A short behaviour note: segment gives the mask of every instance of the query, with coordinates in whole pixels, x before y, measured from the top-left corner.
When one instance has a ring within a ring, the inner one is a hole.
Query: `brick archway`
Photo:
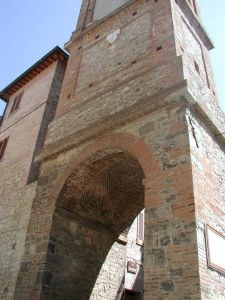
[[[137,138],[126,134],[116,134],[116,135],[100,139],[95,143],[87,146],[70,164],[57,181],[51,197],[54,207],[54,214],[49,239],[51,247],[57,247],[58,260],[57,264],[47,261],[46,271],[52,274],[50,289],[46,294],[55,299],[61,299],[65,294],[68,300],[75,295],[80,300],[93,299],[101,293],[103,299],[116,299],[123,281],[126,263],[126,244],[123,243],[131,225],[136,217],[145,206],[144,201],[145,188],[143,184],[144,179],[149,179],[150,172],[155,174],[156,164],[147,145]],[[110,280],[111,276],[115,278],[114,282]],[[61,290],[56,288],[61,285]]]
[[[50,196],[50,199],[54,202],[57,198],[66,180],[77,166],[89,158],[93,154],[104,149],[119,149],[124,151],[128,153],[136,159],[139,163],[144,173],[145,182],[148,183],[151,181],[151,176],[154,172],[154,174],[160,173],[159,163],[148,145],[146,144],[139,138],[130,134],[122,133],[118,133],[113,135],[105,137],[99,139],[93,143],[88,145],[71,161],[69,166],[64,170],[60,177],[57,181],[54,187]]]
[[[50,195],[43,200],[42,196],[45,188],[40,185],[32,209],[29,227],[27,232],[26,251],[22,260],[14,299],[21,297],[25,299],[61,299],[61,295],[57,298],[57,286],[62,285],[66,290],[70,290],[70,295],[75,292],[68,285],[64,284],[68,280],[72,284],[71,278],[75,280],[77,273],[80,278],[79,282],[83,282],[86,270],[95,262],[96,267],[89,270],[94,276],[88,276],[87,289],[82,291],[84,298],[80,296],[79,300],[86,299],[92,296],[90,291],[95,289],[96,284],[94,278],[98,277],[103,261],[107,260],[108,254],[114,256],[114,251],[118,251],[119,247],[121,256],[120,261],[124,261],[124,245],[118,246],[117,240],[119,235],[125,235],[135,217],[145,207],[145,186],[151,182],[151,174],[154,178],[160,171],[159,167],[148,146],[140,139],[132,135],[119,133],[111,136],[100,138],[87,146],[73,159],[68,162],[68,166],[60,175],[53,186]],[[88,242],[90,232],[95,242],[82,248],[87,252],[84,260],[81,256],[77,262],[75,258],[83,251],[77,250],[75,257],[71,247],[71,231],[79,233],[80,238],[73,236],[72,246],[79,248],[82,244],[82,239],[86,238]],[[99,212],[99,206],[93,205],[92,197],[96,198],[96,194],[102,203],[107,205]],[[114,201],[120,210],[116,211],[108,204]],[[30,282],[25,288],[23,282],[26,278],[30,278]],[[105,191],[110,191],[110,197],[103,198]],[[119,194],[113,193],[118,185]],[[113,210],[112,217],[105,217]],[[125,269],[123,264],[118,273]],[[85,178],[80,181],[76,181],[78,177]],[[93,186],[97,186],[97,192],[93,190]],[[47,210],[43,212],[43,202]],[[94,211],[95,217],[91,215],[90,211]],[[39,250],[33,254],[34,247]],[[70,195],[76,195],[75,201]],[[89,249],[94,249],[90,255]],[[119,222],[120,215],[123,220]],[[92,174],[93,164],[95,169]],[[78,261],[83,262],[80,266]],[[78,199],[79,205],[75,203]],[[67,251],[69,246],[71,251]],[[106,198],[111,201],[105,201]],[[51,290],[53,285],[55,289]]]

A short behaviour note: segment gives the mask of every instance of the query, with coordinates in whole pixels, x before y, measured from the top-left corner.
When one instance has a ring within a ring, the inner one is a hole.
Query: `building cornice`
[[[11,95],[13,94],[22,87],[30,81],[56,61],[61,60],[67,60],[69,55],[62,49],[58,46],[54,48],[34,64],[17,78],[3,89],[0,93],[0,99],[1,99],[7,103]]]

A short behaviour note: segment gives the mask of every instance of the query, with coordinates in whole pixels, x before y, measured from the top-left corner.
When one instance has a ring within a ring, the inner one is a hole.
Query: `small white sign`
[[[211,227],[207,225],[206,228],[206,233],[207,251],[207,255],[208,263],[209,267],[221,272],[225,273],[225,236],[224,236],[215,230]]]
[[[120,29],[117,30],[113,32],[107,36],[107,40],[109,44],[113,44],[117,39],[120,34]]]

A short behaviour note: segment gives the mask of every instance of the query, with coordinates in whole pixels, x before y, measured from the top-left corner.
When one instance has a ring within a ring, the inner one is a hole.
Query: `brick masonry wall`
[[[196,219],[198,231],[198,252],[199,258],[202,299],[224,299],[225,296],[224,283],[225,276],[219,272],[211,270],[208,266],[207,262],[206,245],[206,234],[205,225],[210,225],[219,232],[224,235],[224,165],[224,149],[223,134],[225,126],[225,119],[224,115],[218,106],[218,101],[216,98],[216,90],[208,51],[198,36],[198,32],[192,28],[192,30],[187,30],[187,17],[181,10],[178,5],[174,5],[175,16],[177,47],[178,54],[182,55],[184,64],[184,75],[188,82],[188,87],[190,92],[203,111],[207,114],[208,118],[202,114],[199,115],[199,110],[193,112],[189,112],[189,125],[193,171],[193,178],[196,209]],[[196,70],[193,61],[197,62],[200,68],[200,75]],[[186,42],[189,35],[190,41]]]
[[[205,225],[207,224],[211,226],[216,230],[225,236],[225,208],[224,204],[225,190],[224,182],[225,174],[225,166],[224,145],[221,144],[215,135],[205,124],[204,120],[195,114],[190,112],[190,118],[193,125],[189,124],[190,132],[192,131],[191,127],[194,126],[195,134],[195,138],[190,133],[192,163],[193,167],[193,176],[194,190],[196,205],[196,217],[198,232],[198,249],[200,269],[202,299],[222,300],[225,296],[225,275],[219,272],[210,269],[207,264],[206,247],[206,238]]]
[[[159,161],[159,173],[154,171],[153,162],[148,162],[153,166],[149,168],[153,183],[145,182],[146,194],[145,204],[146,208],[145,253],[144,259],[145,265],[145,299],[154,299],[158,298],[167,299],[182,299],[186,297],[193,299],[200,299],[200,285],[198,267],[197,245],[194,201],[192,183],[191,165],[188,132],[185,107],[182,102],[174,104],[158,111],[153,112],[116,130],[111,131],[109,138],[115,132],[128,133],[143,139],[145,144],[153,150],[155,160]],[[37,195],[34,203],[27,237],[26,252],[23,258],[23,262],[29,263],[29,269],[20,271],[20,275],[17,287],[17,299],[29,299],[28,295],[35,297],[40,297],[40,292],[46,293],[48,289],[45,284],[45,289],[40,288],[43,284],[39,281],[32,287],[38,272],[45,266],[45,255],[48,247],[39,249],[41,243],[48,240],[51,229],[51,215],[54,211],[56,198],[49,198],[49,192],[54,190],[53,185],[58,185],[57,180],[72,163],[73,159],[80,153],[85,153],[85,150],[93,145],[94,140],[71,148],[47,160],[42,164]],[[104,147],[100,139],[99,147]],[[31,232],[36,232],[35,237]],[[85,232],[82,238],[86,238]],[[47,285],[51,285],[50,280]]]
[[[5,126],[7,128],[12,125],[19,120],[37,108],[47,100],[49,91],[51,84],[52,79],[54,74],[55,64],[52,64],[50,67],[37,76],[31,81],[29,82],[22,88],[10,97],[8,106],[6,111],[5,116],[3,123],[1,127],[1,132],[4,131]],[[15,113],[10,115],[10,111],[13,104],[13,99],[24,90],[25,90],[19,110]]]
[[[183,62],[184,77],[187,81],[190,94],[191,93],[198,103],[207,114],[211,115],[214,111],[218,110],[218,101],[216,93],[216,89],[211,62],[209,56],[209,52],[204,42],[200,29],[196,25],[195,27],[190,24],[190,20],[191,10],[189,12],[182,10],[182,7],[175,2],[177,1],[172,1],[173,15],[176,43],[177,51],[177,55],[181,55]],[[200,71],[196,70],[195,61],[198,65]],[[199,22],[202,21],[198,18]]]
[[[1,201],[0,208],[0,250],[1,254],[0,263],[0,299],[12,299],[21,258],[24,250],[24,244],[31,207],[36,188],[36,182],[28,187],[26,185],[34,150],[46,104],[53,77],[56,69],[56,64],[53,64],[47,69],[26,85],[14,95],[10,98],[6,113],[0,131],[0,140],[9,137],[9,140],[3,160],[0,164],[1,169],[0,188]],[[24,93],[19,110],[10,115],[10,112],[14,97],[23,90]]]
[[[53,274],[46,272],[49,276],[51,281],[51,288],[49,293],[48,288],[49,281],[45,280],[46,293],[50,299],[71,299],[76,295],[77,299],[91,299],[95,300],[106,299],[116,299],[117,293],[124,276],[125,262],[126,246],[113,241],[107,230],[103,231],[86,225],[76,216],[68,218],[56,214],[55,217],[50,245],[54,245],[54,251],[50,253],[52,261],[56,262]]]
[[[175,58],[175,48],[170,5],[168,1],[163,2],[147,1],[135,1],[134,3],[111,18],[91,30],[86,34],[82,36],[75,42],[72,40],[69,46],[71,54],[65,76],[64,83],[57,111],[57,116],[60,116],[67,112],[71,111],[77,104],[77,102],[88,102],[96,97],[100,97],[111,91],[121,87],[142,73],[149,71],[149,76],[153,77],[152,81],[156,90],[160,89],[164,84],[170,86],[175,82],[177,78],[171,78],[171,82],[166,82],[165,78],[169,78],[167,71],[173,73],[169,69],[173,65],[165,66],[173,61],[176,63]],[[110,44],[107,39],[109,35],[119,30],[118,36],[114,43]],[[161,74],[166,73],[165,77],[163,75],[159,83],[157,73],[161,70]],[[167,22],[162,22],[162,18],[167,19]],[[180,76],[173,71],[174,76]],[[161,45],[162,49],[157,50]],[[153,13],[157,10],[157,14]]]

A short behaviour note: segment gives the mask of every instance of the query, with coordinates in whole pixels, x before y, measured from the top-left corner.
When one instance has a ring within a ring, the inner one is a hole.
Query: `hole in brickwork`
[[[132,13],[132,16],[138,15],[137,14],[136,10],[135,12]]]
[[[55,244],[54,244],[50,242],[49,245],[49,252],[53,254],[55,253]]]
[[[197,15],[198,15],[198,11],[197,7],[196,0],[193,0],[193,5],[194,11],[196,14]]]
[[[195,69],[198,73],[199,75],[200,73],[200,69],[198,64],[195,60],[194,62]]]
[[[157,47],[156,50],[158,51],[162,50],[162,46],[161,45]]]
[[[44,271],[43,276],[43,284],[49,286],[50,286],[53,275],[52,273],[48,271]]]

